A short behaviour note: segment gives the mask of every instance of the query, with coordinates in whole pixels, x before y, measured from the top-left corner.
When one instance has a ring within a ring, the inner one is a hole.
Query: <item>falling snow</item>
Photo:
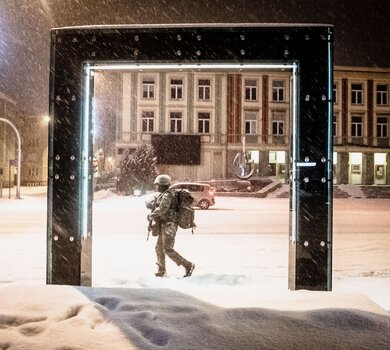
[[[94,204],[93,272],[93,287],[45,286],[46,259],[46,188],[22,188],[22,200],[0,198],[0,244],[2,251],[0,258],[1,271],[0,278],[0,345],[8,344],[10,349],[58,349],[58,347],[84,349],[152,349],[163,346],[168,349],[223,349],[312,348],[314,343],[318,349],[337,348],[357,348],[384,349],[390,344],[390,255],[389,216],[385,214],[388,210],[390,200],[346,199],[335,199],[334,275],[332,292],[287,291],[288,223],[288,199],[253,199],[257,204],[245,214],[252,198],[216,197],[216,206],[206,211],[195,211],[198,227],[194,235],[184,230],[178,231],[177,248],[196,263],[195,275],[186,279],[179,278],[184,271],[171,262],[167,264],[168,278],[155,278],[154,240],[146,241],[146,197],[119,196],[107,190],[96,192]],[[254,215],[253,210],[261,211],[262,215]],[[244,214],[237,219],[235,212]]]

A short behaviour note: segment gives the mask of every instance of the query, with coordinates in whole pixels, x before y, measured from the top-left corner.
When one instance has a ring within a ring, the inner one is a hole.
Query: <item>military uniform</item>
[[[177,222],[178,220],[176,197],[173,191],[167,190],[158,196],[155,202],[155,208],[151,214],[149,214],[149,219],[153,219],[160,224],[160,233],[155,248],[159,270],[156,276],[161,276],[165,275],[166,268],[165,265],[165,255],[172,259],[178,266],[184,266],[186,270],[186,275],[190,276],[194,267],[192,263],[183,258],[179,253],[174,250],[175,239],[178,226]]]

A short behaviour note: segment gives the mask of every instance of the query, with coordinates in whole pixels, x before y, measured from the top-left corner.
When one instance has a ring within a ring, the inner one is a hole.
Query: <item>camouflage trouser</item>
[[[155,248],[156,253],[157,257],[157,262],[161,270],[165,270],[165,254],[171,259],[178,265],[185,265],[190,263],[185,259],[172,248],[174,248],[176,232],[178,227],[176,223],[170,222],[165,222],[161,224],[161,228]]]

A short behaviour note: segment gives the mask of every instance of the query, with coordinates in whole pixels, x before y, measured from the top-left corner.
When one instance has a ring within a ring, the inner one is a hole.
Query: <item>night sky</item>
[[[335,65],[351,66],[390,67],[390,0],[361,1],[357,0],[271,0],[198,0],[194,1],[142,0],[0,0],[0,91],[17,102],[17,108],[31,114],[48,114],[50,42],[50,28],[57,27],[102,24],[185,23],[318,23],[333,24],[335,28]]]

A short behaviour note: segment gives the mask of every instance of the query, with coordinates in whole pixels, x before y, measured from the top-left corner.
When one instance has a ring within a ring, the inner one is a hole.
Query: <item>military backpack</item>
[[[172,189],[173,193],[175,194],[176,200],[176,205],[178,216],[178,226],[183,229],[187,229],[191,228],[193,234],[195,229],[196,225],[194,221],[195,217],[195,213],[193,208],[194,198],[192,194],[188,190],[184,189]]]

